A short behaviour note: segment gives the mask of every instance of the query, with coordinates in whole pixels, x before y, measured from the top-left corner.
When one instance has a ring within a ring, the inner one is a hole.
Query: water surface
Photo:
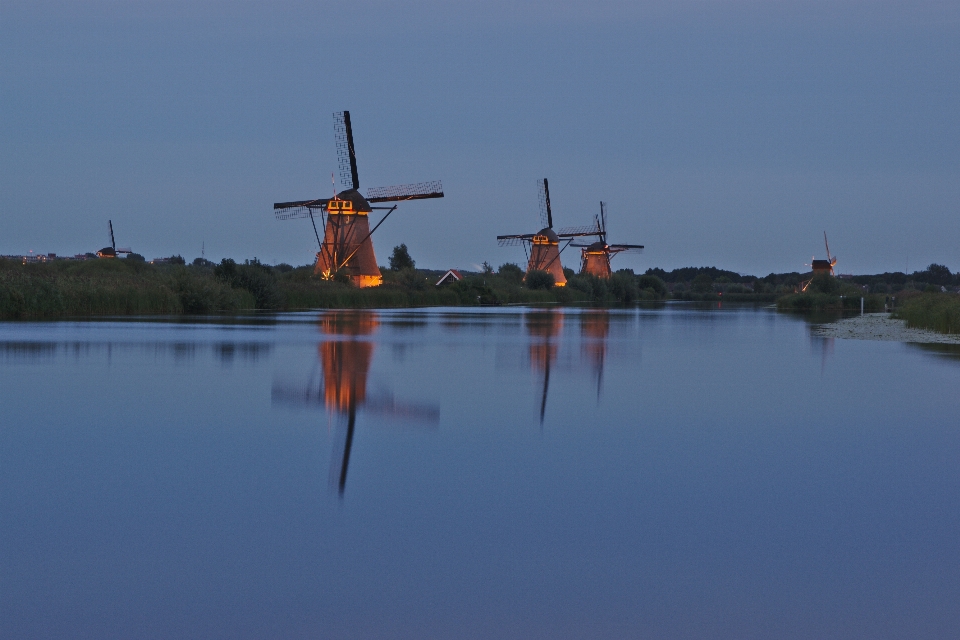
[[[960,400],[958,351],[884,342],[834,341],[812,337],[804,320],[765,309],[668,307],[622,310],[518,309],[302,313],[186,322],[166,319],[0,324],[0,637],[277,638],[356,637],[949,638],[960,628]]]

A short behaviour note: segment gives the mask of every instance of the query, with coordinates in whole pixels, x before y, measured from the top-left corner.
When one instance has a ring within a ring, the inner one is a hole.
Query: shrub
[[[814,276],[806,290],[812,292],[818,292],[828,294],[837,293],[841,286],[840,281],[833,276],[825,273],[821,273]]]
[[[525,282],[527,287],[534,290],[548,290],[554,287],[555,283],[554,276],[549,272],[538,270],[531,270],[526,276]]]
[[[523,270],[517,265],[513,263],[506,263],[499,266],[498,270],[498,274],[505,280],[519,285],[523,280],[524,274]]]
[[[629,304],[636,301],[639,295],[639,290],[637,284],[637,279],[631,270],[622,270],[613,274],[608,285],[608,289],[619,304]]]
[[[692,280],[691,286],[691,290],[697,293],[707,293],[712,291],[712,286],[713,282],[709,275],[705,273],[701,273]]]
[[[256,309],[276,309],[282,306],[282,298],[277,283],[276,278],[269,266],[263,265],[255,257],[253,261],[248,261],[243,265],[237,265],[232,259],[224,259],[214,270],[214,274],[217,280],[234,288],[244,289],[252,294]]]
[[[665,283],[659,277],[652,275],[642,275],[637,278],[637,285],[640,290],[649,290],[653,292],[658,299],[666,298],[668,294],[668,290]]]
[[[568,281],[568,286],[587,295],[594,302],[603,302],[606,300],[608,291],[607,281],[590,274],[577,274]]]

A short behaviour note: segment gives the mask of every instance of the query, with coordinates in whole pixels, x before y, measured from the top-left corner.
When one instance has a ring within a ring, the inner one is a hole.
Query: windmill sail
[[[386,187],[380,187],[368,189],[367,194],[367,201],[371,203],[391,202],[444,197],[441,181],[426,182]]]
[[[274,211],[276,219],[282,220],[306,218],[320,214],[327,204],[327,199],[319,199],[279,203],[274,203]]]
[[[548,228],[553,228],[552,213],[548,184],[548,180],[545,178],[538,182],[540,213],[541,227]]]
[[[359,190],[359,181],[351,121],[349,111],[334,113],[334,123],[336,147],[342,185],[348,189]]]

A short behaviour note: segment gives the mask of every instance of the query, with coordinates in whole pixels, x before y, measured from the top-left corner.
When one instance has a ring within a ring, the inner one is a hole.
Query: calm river
[[[286,314],[233,319],[0,323],[0,638],[956,638],[960,623],[960,351],[884,342],[815,339],[804,319],[755,308],[700,309],[680,304],[641,310],[444,309]]]

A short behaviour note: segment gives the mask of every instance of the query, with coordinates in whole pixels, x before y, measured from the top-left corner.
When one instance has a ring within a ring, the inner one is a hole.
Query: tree
[[[812,292],[819,292],[829,294],[834,294],[840,289],[841,285],[839,281],[834,277],[827,273],[819,273],[812,278],[808,289]]]
[[[135,253],[131,253],[127,255],[126,260],[137,262],[145,262],[145,258],[141,254]]]
[[[526,284],[529,289],[538,289],[547,290],[552,289],[555,284],[555,279],[553,275],[547,271],[535,270],[530,270],[526,276]]]
[[[654,275],[650,275],[649,273],[638,277],[637,280],[637,286],[641,291],[648,290],[658,298],[666,298],[668,294],[668,290],[664,282],[658,277]]]
[[[498,270],[498,274],[506,280],[515,284],[519,284],[523,278],[523,270],[517,265],[513,263],[506,263],[499,266]]]
[[[701,273],[692,280],[691,287],[692,290],[699,293],[707,293],[712,291],[712,280],[709,275],[705,273]]]
[[[392,271],[400,271],[404,269],[411,269],[415,268],[415,262],[409,254],[407,246],[403,243],[394,247],[392,254],[389,259],[389,266]]]
[[[949,268],[943,265],[934,263],[929,265],[926,270],[929,275],[925,279],[929,282],[938,285],[947,285],[952,284],[953,276]]]
[[[482,272],[485,275],[489,275],[493,273],[493,267],[486,261],[484,261],[481,266]]]

